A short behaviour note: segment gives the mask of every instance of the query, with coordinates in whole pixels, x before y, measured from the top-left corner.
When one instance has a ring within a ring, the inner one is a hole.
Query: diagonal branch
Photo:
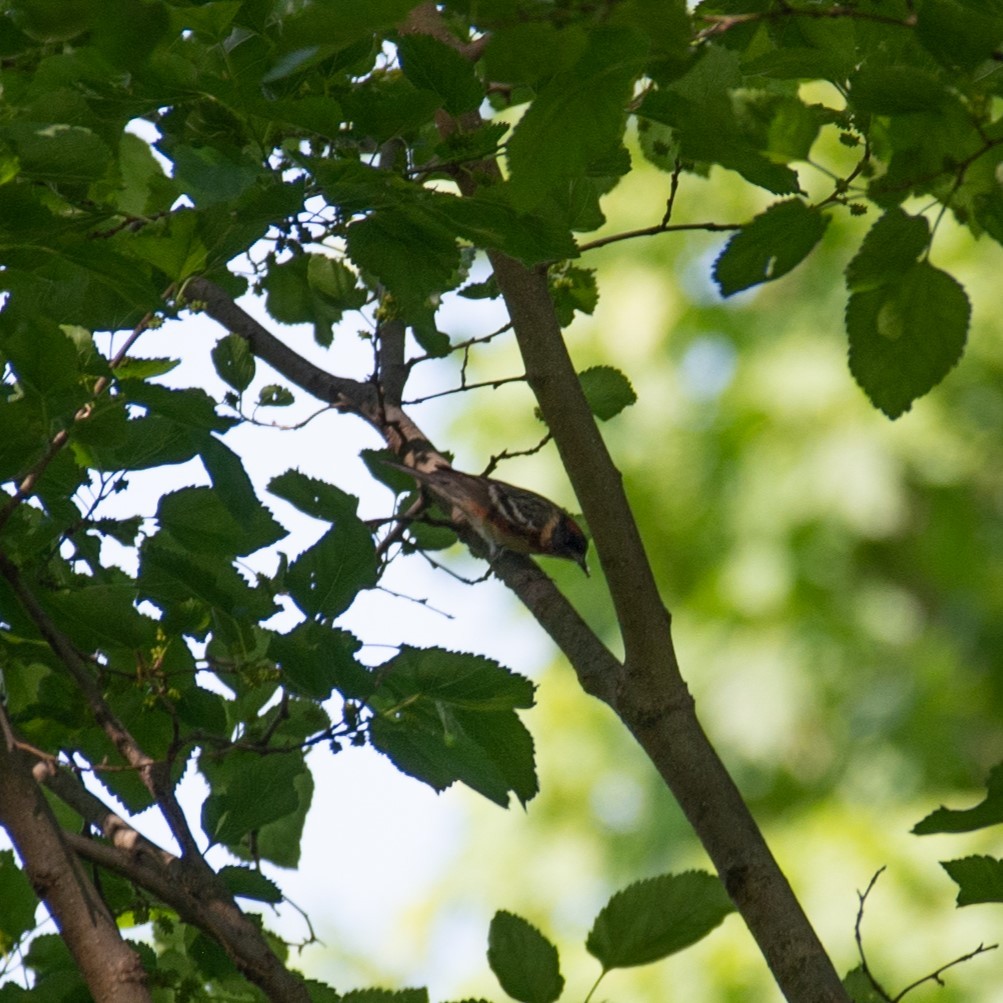
[[[149,1003],[151,998],[144,969],[137,954],[122,938],[114,920],[66,839],[32,773],[33,757],[15,746],[6,713],[1,710],[3,733],[0,737],[0,823],[9,835],[16,848],[33,887],[51,913],[94,998],[112,1003]]]
[[[256,924],[239,908],[230,892],[202,858],[177,857],[153,843],[137,831],[66,770],[57,768],[51,760],[35,758],[33,771],[36,779],[45,783],[49,790],[104,836],[106,842],[67,832],[60,833],[63,841],[81,858],[133,882],[171,907],[185,920],[217,941],[242,973],[276,1003],[308,1003],[309,997],[299,977],[287,969],[273,952]]]

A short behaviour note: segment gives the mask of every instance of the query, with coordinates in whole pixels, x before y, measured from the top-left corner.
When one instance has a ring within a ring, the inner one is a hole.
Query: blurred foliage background
[[[639,394],[639,402],[602,428],[625,477],[674,625],[681,663],[703,719],[842,972],[859,963],[853,938],[859,895],[879,868],[886,867],[863,911],[862,935],[871,969],[891,993],[1002,933],[998,906],[954,907],[955,888],[937,861],[998,849],[991,833],[918,838],[909,829],[940,802],[960,807],[979,801],[986,772],[1003,756],[1003,335],[992,296],[1003,262],[998,245],[959,236],[945,217],[936,232],[932,258],[965,283],[976,305],[969,346],[957,370],[895,423],[871,407],[847,370],[842,272],[870,219],[837,213],[820,248],[791,275],[723,303],[709,277],[724,237],[692,231],[614,243],[585,255],[584,264],[598,269],[600,297],[594,316],[578,319],[567,335],[578,368],[607,362],[625,370]],[[524,816],[463,796],[464,837],[450,869],[402,927],[391,967],[437,985],[430,959],[447,957],[461,977],[452,994],[498,995],[481,953],[488,918],[498,907],[524,914],[560,943],[569,999],[583,998],[598,971],[581,946],[593,916],[611,891],[641,877],[707,863],[678,808],[609,711],[582,694],[568,668],[554,658],[541,668],[509,660],[541,682],[537,708],[526,717],[537,743],[542,791]],[[718,1003],[779,998],[748,934],[734,916],[702,944],[656,966],[613,974],[599,989],[600,998]],[[529,447],[541,437],[523,385],[466,396],[446,440],[461,455]],[[764,206],[717,170],[707,180],[684,179],[674,221],[742,221]],[[605,202],[608,234],[648,225],[660,217],[669,182],[635,156],[636,169]],[[995,951],[949,971],[944,989],[928,982],[909,998],[986,1003],[1003,999],[1003,953]],[[573,569],[553,569],[591,625],[614,627],[598,567],[587,582]],[[472,356],[468,377],[483,381],[519,371],[514,348],[494,344]],[[542,454],[504,465],[505,479],[561,489],[555,462]],[[538,633],[528,616],[515,614],[520,632]]]

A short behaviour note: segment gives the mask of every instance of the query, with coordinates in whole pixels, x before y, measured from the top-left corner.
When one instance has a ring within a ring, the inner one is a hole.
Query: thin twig
[[[758,12],[731,14],[709,14],[701,15],[702,20],[709,22],[709,26],[697,34],[695,40],[699,42],[724,33],[738,26],[751,23],[801,17],[813,19],[836,19],[843,18],[863,20],[894,26],[909,28],[915,27],[916,21],[915,14],[904,19],[860,10],[847,6],[824,8],[794,8],[786,5],[778,9]]]
[[[504,450],[500,453],[493,455],[482,475],[486,477],[490,476],[497,467],[503,460],[534,455],[544,448],[552,439],[552,434],[548,431],[536,445],[523,450]]]
[[[863,943],[862,932],[862,924],[866,900],[875,886],[878,879],[886,868],[882,866],[873,875],[867,887],[863,893],[858,892],[859,905],[854,927],[854,934],[862,971],[874,989],[884,1000],[891,1001],[891,997],[885,989],[880,985],[870,969],[866,959]]]
[[[743,229],[743,224],[722,224],[710,222],[703,223],[681,224],[666,225],[661,222],[652,226],[623,232],[594,240],[581,245],[577,248],[581,254],[610,244],[639,237],[652,236],[672,232],[692,231],[723,232],[735,231]]]
[[[526,381],[525,375],[510,377],[475,383],[463,383],[459,386],[403,402],[405,406],[414,406],[435,399],[475,389],[489,388],[496,389],[507,384]]]
[[[977,948],[964,955],[949,962],[930,974],[909,985],[893,998],[892,1003],[897,1003],[909,992],[928,981],[933,981],[942,986],[944,982],[940,977],[945,970],[982,954],[998,948],[998,943],[987,946],[980,944]]]

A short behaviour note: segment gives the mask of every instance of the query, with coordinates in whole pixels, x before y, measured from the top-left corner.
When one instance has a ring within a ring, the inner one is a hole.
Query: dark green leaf
[[[423,201],[420,207],[437,223],[443,224],[479,248],[500,250],[530,265],[578,256],[577,247],[566,225],[562,225],[553,215],[542,212],[524,213],[504,202],[505,188],[496,188],[477,195],[460,198],[441,193],[436,198]]]
[[[686,74],[666,87],[648,91],[638,110],[639,116],[672,128],[679,145],[679,157],[684,160],[719,165],[739,172],[749,181],[776,194],[792,194],[800,191],[797,174],[787,166],[776,163],[767,153],[775,143],[769,129],[747,113],[747,106],[736,96],[743,83],[737,55],[720,48],[710,48],[694,62]]]
[[[255,844],[259,856],[281,867],[294,868],[299,865],[303,833],[307,814],[311,806],[314,790],[313,777],[307,769],[294,777],[292,785],[297,799],[295,810],[285,814],[280,818],[263,826],[257,833]]]
[[[862,967],[858,966],[847,974],[842,981],[843,986],[853,1003],[887,1003],[887,996],[875,988],[874,984]]]
[[[272,479],[268,486],[269,491],[293,505],[303,513],[324,521],[333,522],[346,515],[354,516],[358,506],[358,499],[332,484],[307,476],[296,470],[290,470]]]
[[[593,414],[601,420],[606,421],[618,414],[625,408],[636,402],[637,397],[627,377],[621,371],[609,366],[595,366],[578,374],[580,384]]]
[[[852,374],[874,405],[894,419],[909,409],[913,401],[939,383],[960,358],[966,341],[971,306],[965,291],[954,278],[926,262],[919,262],[906,271],[899,280],[869,291],[852,293],[847,306],[846,323],[849,340],[849,363]]]
[[[107,576],[120,579],[113,583],[79,583],[71,590],[52,593],[46,596],[46,604],[56,615],[62,631],[73,640],[81,650],[105,649],[109,647],[140,650],[151,648],[157,640],[157,622],[134,608],[138,597],[137,588],[130,578],[120,574]]]
[[[534,700],[534,686],[530,681],[488,658],[436,648],[424,649],[405,647],[395,658],[379,668],[380,684],[398,695],[419,696],[473,711],[498,711],[532,707]]]
[[[218,876],[232,894],[238,897],[274,904],[281,902],[283,898],[281,891],[276,884],[259,871],[244,867],[226,866],[219,870]]]
[[[475,76],[471,62],[454,49],[430,35],[406,34],[397,41],[397,48],[404,73],[416,87],[436,93],[447,111],[454,115],[460,115],[477,110],[484,97],[483,88]]]
[[[377,562],[371,532],[353,513],[336,517],[334,525],[320,540],[301,554],[288,569],[285,578],[290,596],[307,616],[337,617],[349,607],[359,592],[373,586],[377,579]]]
[[[182,546],[196,554],[230,556],[246,555],[271,544],[283,536],[284,532],[259,503],[241,513],[232,511],[226,506],[216,490],[205,487],[189,487],[164,495],[158,504],[157,517],[162,528],[166,529]]]
[[[998,7],[994,10],[990,4],[963,2],[956,0],[922,0],[918,7],[916,25],[916,37],[927,50],[946,67],[971,70],[992,57],[1003,39],[1003,17]]]
[[[182,693],[176,704],[176,708],[179,720],[189,727],[217,735],[227,735],[227,719],[224,699],[221,695],[197,686],[188,686]]]
[[[552,190],[584,175],[593,161],[620,147],[626,119],[625,109],[634,80],[641,68],[647,42],[641,34],[624,28],[592,31],[586,49],[574,67],[557,75],[543,88],[515,127],[507,145],[513,199],[516,205],[528,210],[539,206]]]
[[[488,80],[511,84],[521,83],[534,85],[540,80],[570,69],[583,55],[588,44],[588,35],[581,25],[572,24],[559,28],[543,20],[526,23],[514,23],[501,26],[498,30],[492,31],[484,53],[485,71]]]
[[[929,245],[930,237],[928,222],[921,216],[911,216],[898,208],[893,208],[884,214],[871,228],[865,237],[857,254],[848,265],[846,271],[847,288],[852,292],[866,291],[900,279],[916,262]]]
[[[588,951],[600,961],[604,971],[650,963],[682,950],[709,934],[734,908],[717,877],[703,872],[691,871],[676,875],[665,875],[639,882],[614,895],[596,918],[586,944]]]
[[[502,988],[510,997],[523,1003],[553,1003],[560,997],[565,981],[560,973],[557,949],[537,929],[519,916],[499,910],[492,918],[489,933],[488,961]]]
[[[714,277],[723,295],[728,296],[756,284],[778,278],[790,271],[806,257],[820,240],[828,223],[827,216],[798,199],[792,199],[772,206],[754,219],[731,238],[714,265]]]
[[[421,310],[432,295],[450,289],[459,279],[460,254],[455,238],[449,229],[426,218],[398,209],[378,210],[366,219],[354,223],[348,228],[346,239],[348,252],[355,263],[381,280],[406,311]]]
[[[998,824],[1003,823],[1003,763],[999,763],[991,770],[987,782],[987,793],[982,802],[972,808],[952,810],[942,806],[921,820],[912,830],[917,835],[937,833],[953,833],[968,832]]]
[[[23,174],[37,181],[53,183],[86,183],[98,179],[105,173],[112,156],[111,150],[92,130],[78,126],[60,123],[14,121],[0,131],[12,145],[18,156]]]
[[[121,381],[120,385],[127,402],[142,405],[151,411],[168,418],[174,422],[198,433],[227,431],[234,424],[233,420],[221,417],[216,413],[216,403],[201,387],[175,390],[155,384],[130,379]]]
[[[169,152],[175,166],[174,182],[201,208],[236,199],[251,188],[262,172],[256,160],[241,152],[213,146],[178,146]]]
[[[239,335],[231,333],[218,341],[211,353],[212,360],[217,373],[223,381],[239,393],[247,389],[255,376],[255,360],[246,340]]]
[[[229,844],[238,843],[243,836],[297,809],[298,798],[293,781],[307,769],[300,754],[288,754],[267,756],[238,752],[219,762],[213,770],[210,779],[211,792],[203,806],[203,828],[214,841]]]
[[[426,651],[405,648],[400,656],[378,669],[381,686],[369,703],[378,712],[369,729],[373,746],[387,755],[399,769],[441,791],[458,779],[498,804],[506,807],[511,791],[525,804],[537,791],[531,738],[511,708],[528,706],[532,699],[532,685],[486,659],[433,649]]]
[[[241,549],[235,552],[242,555],[270,545],[286,535],[285,531],[275,520],[269,511],[259,500],[249,477],[239,456],[216,437],[210,437],[202,442],[200,449],[202,461],[213,483],[213,493],[233,518],[241,523],[244,531],[240,546],[248,550]]]
[[[957,902],[958,907],[974,904],[993,902],[1003,902],[1003,861],[987,856],[971,856],[966,858],[950,861],[940,863],[959,887]]]
[[[276,611],[275,605],[265,591],[250,587],[227,560],[213,560],[206,555],[183,551],[168,543],[159,534],[144,541],[141,550],[141,561],[138,581],[141,593],[166,611],[194,600],[208,608],[223,612],[241,621],[266,619]]]
[[[347,992],[341,996],[341,1003],[428,1003],[428,994],[426,989],[407,989],[394,991],[376,988],[368,988]]]
[[[18,866],[12,850],[1,850],[0,855],[0,902],[4,902],[0,913],[0,949],[5,955],[9,955],[12,947],[23,935],[35,927],[35,915],[39,901],[26,875]]]
[[[269,648],[269,654],[281,668],[283,685],[308,697],[323,700],[329,698],[335,687],[345,698],[366,699],[371,693],[375,684],[371,672],[357,662],[355,656],[361,645],[353,635],[312,621],[304,621],[284,635],[274,636]]]
[[[899,115],[935,109],[948,100],[949,94],[943,83],[928,72],[913,66],[878,63],[868,63],[851,78],[849,99],[855,110],[885,115]]]

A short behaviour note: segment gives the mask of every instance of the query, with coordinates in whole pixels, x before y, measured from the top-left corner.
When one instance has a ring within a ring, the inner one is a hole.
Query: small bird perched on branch
[[[564,511],[541,495],[494,479],[463,473],[447,467],[426,471],[384,460],[387,465],[411,475],[447,511],[453,523],[466,525],[486,542],[491,559],[503,548],[524,554],[540,554],[572,560],[588,574],[586,559],[588,541],[578,524]]]

